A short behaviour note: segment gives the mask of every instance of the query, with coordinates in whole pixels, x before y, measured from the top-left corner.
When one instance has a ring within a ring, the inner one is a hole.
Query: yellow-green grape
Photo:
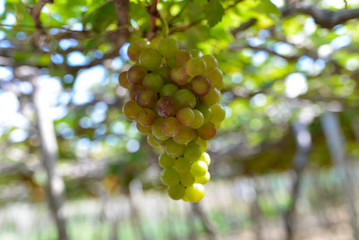
[[[180,123],[184,126],[190,126],[194,120],[195,116],[195,115],[192,109],[188,107],[184,107],[177,111],[176,116],[176,117]]]
[[[190,108],[194,108],[196,105],[197,101],[195,96],[190,90],[184,89],[180,89],[174,94],[174,98],[178,108],[188,107]]]
[[[185,193],[185,188],[182,184],[178,184],[174,186],[170,186],[168,189],[168,193],[170,197],[174,200],[178,200],[182,198],[183,198],[183,197]]]
[[[150,133],[147,137],[147,143],[151,146],[155,148],[158,147],[160,147],[160,145],[156,143],[153,139],[153,135],[151,134]]]
[[[226,114],[225,110],[223,106],[219,104],[215,104],[211,106],[210,107],[212,114],[210,120],[211,122],[216,123],[214,124],[220,123],[225,119],[226,115]]]
[[[159,139],[162,140],[167,140],[169,137],[163,134],[162,130],[161,129],[161,124],[163,120],[162,118],[157,118],[153,124],[152,125],[152,132],[153,136],[154,136]]]
[[[136,124],[136,126],[137,130],[143,135],[147,136],[147,135],[151,133],[151,126],[145,126],[141,125],[138,121]]]
[[[123,107],[123,113],[126,118],[127,119],[131,121],[135,121],[137,118],[142,109],[137,103],[137,102],[133,100],[130,100],[126,102]]]
[[[210,165],[211,161],[211,159],[208,153],[207,152],[203,152],[202,156],[201,156],[200,160],[205,162],[207,165],[208,167]]]
[[[182,175],[181,174],[180,181],[181,182],[183,186],[188,187],[194,184],[192,183],[195,183],[195,177],[189,172],[186,173]]]
[[[204,116],[201,111],[197,110],[198,109],[193,109],[194,115],[194,119],[190,126],[191,127],[194,129],[198,129],[199,128],[203,125],[204,121]]]
[[[214,104],[219,103],[221,95],[220,91],[217,88],[213,87],[212,87],[206,95],[199,97],[200,101],[200,103],[206,106],[210,106]]]
[[[170,67],[166,66],[162,66],[157,72],[159,74],[160,74],[164,81],[166,83],[170,81],[169,76],[170,71]]]
[[[200,160],[192,163],[190,171],[195,177],[200,177],[205,175],[208,171],[208,167],[206,163],[206,162]]]
[[[166,146],[165,150],[168,155],[174,158],[178,158],[178,157],[182,156],[183,152],[184,152],[185,146],[181,144],[179,144],[175,142],[171,139],[170,139],[166,142]]]
[[[189,201],[194,202],[198,202],[204,197],[205,193],[205,189],[203,185],[198,183],[196,183],[191,186],[187,188],[186,187],[185,193],[183,198],[184,198]]]
[[[201,57],[206,63],[207,67],[208,68],[212,68],[217,67],[217,63],[218,65],[216,58],[214,56],[210,55],[205,55]]]
[[[151,41],[149,45],[151,47],[157,50],[159,49],[160,42],[162,41],[163,37],[161,36],[156,36],[158,37],[154,37]]]
[[[204,74],[209,80],[212,86],[217,88],[218,89],[222,89],[223,85],[223,73],[216,67],[212,67],[214,68],[207,68],[206,72]]]
[[[176,40],[175,40],[171,38],[165,38],[160,41],[160,42],[158,50],[164,57],[169,58],[174,58],[178,50],[178,46]]]
[[[195,132],[191,127],[181,126],[179,133],[175,136],[173,138],[174,141],[179,144],[183,144],[185,145],[192,141],[194,136]]]
[[[174,60],[175,58],[175,61],[176,65],[185,67],[188,60],[192,58],[192,56],[190,52],[185,50],[179,50],[176,54]]]
[[[204,185],[209,182],[210,178],[210,174],[208,171],[204,176],[196,177],[195,179],[195,183],[199,183],[203,185]]]
[[[163,168],[169,168],[173,167],[175,163],[175,159],[171,157],[166,153],[162,153],[159,157],[158,159],[159,165]]]
[[[161,98],[166,96],[173,97],[174,95],[179,89],[177,86],[171,83],[169,83],[164,85],[163,85],[160,90],[160,96]]]
[[[204,74],[207,68],[206,63],[203,59],[199,58],[193,58],[189,60],[188,60],[186,64],[186,71],[189,76],[194,77],[198,75]]]
[[[177,173],[182,174],[184,174],[190,171],[191,167],[191,161],[189,159],[185,158],[181,158],[183,157],[179,158],[175,161],[174,165],[174,169],[175,169]]]
[[[135,62],[138,61],[141,52],[145,47],[146,46],[142,43],[138,42],[134,42],[133,44],[132,42],[128,48],[127,54],[130,59],[131,60]]]
[[[133,86],[129,81],[127,77],[127,71],[125,71],[119,74],[119,76],[118,81],[120,86],[126,89],[129,89]]]
[[[178,184],[180,180],[180,176],[179,175],[175,170],[171,169],[163,169],[161,172],[161,179],[163,183],[169,186],[174,186]]]
[[[199,145],[200,145],[201,148],[203,152],[207,151],[208,149],[208,141],[203,139],[199,137],[195,142]]]
[[[139,63],[146,69],[150,71],[154,71],[158,70],[162,62],[162,57],[160,53],[156,50],[152,48],[146,48],[142,50],[140,55],[139,58]]]
[[[211,109],[207,106],[201,105],[197,107],[198,109],[202,114],[204,118],[203,123],[204,124],[210,121],[212,113]]]
[[[161,88],[164,83],[163,79],[160,74],[154,73],[148,73],[143,80],[143,86],[153,90],[153,91],[158,92],[159,92]]]
[[[193,161],[199,160],[202,155],[202,150],[200,146],[197,143],[191,142],[184,148],[184,157],[192,160]]]
[[[211,122],[207,122],[207,123],[203,125],[203,126],[198,129],[197,130],[198,135],[205,140],[209,140],[216,136],[216,132],[217,134],[217,129],[215,125]]]

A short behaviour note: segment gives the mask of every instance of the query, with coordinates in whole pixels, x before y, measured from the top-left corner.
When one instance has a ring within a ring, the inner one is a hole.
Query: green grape
[[[154,38],[153,38],[150,43],[149,46],[157,50],[159,49],[159,47],[160,43],[163,38],[164,37],[158,36]]]
[[[127,71],[125,71],[119,74],[119,76],[118,81],[120,86],[126,89],[129,89],[133,86],[129,81],[127,77]]]
[[[202,56],[202,52],[200,50],[196,49],[191,49],[190,52],[193,58],[200,58]]]
[[[189,76],[194,77],[197,75],[200,75],[205,73],[206,69],[206,65],[205,61],[199,58],[193,58],[189,60],[188,60],[186,64],[186,71]]]
[[[193,164],[191,165],[191,169],[190,170],[192,174],[196,177],[204,176],[208,171],[208,167],[206,163],[206,162],[200,160],[193,162]]]
[[[166,38],[162,39],[159,45],[159,51],[164,57],[169,58],[174,58],[178,50],[178,46],[176,40],[175,40],[171,38]]]
[[[178,158],[175,162],[174,165],[174,169],[175,169],[177,173],[182,174],[184,174],[190,171],[191,167],[191,161],[189,159],[181,157],[182,158]]]
[[[163,85],[161,89],[160,90],[160,96],[161,98],[167,96],[173,97],[175,94],[179,89],[177,86],[171,83],[170,83]]]
[[[205,140],[209,140],[216,136],[217,131],[216,127],[212,122],[208,122],[203,125],[203,126],[198,129],[197,130],[198,135]]]
[[[175,159],[171,157],[166,153],[162,153],[159,157],[158,159],[159,165],[163,168],[169,168],[173,167],[175,163]]]
[[[164,135],[168,136],[169,137],[173,137],[177,135],[179,133],[181,125],[180,124],[178,120],[174,117],[167,117],[169,118],[164,118],[161,124],[161,129]]]
[[[166,63],[168,66],[168,67],[172,68],[176,66],[176,63],[174,58],[166,58]]]
[[[145,47],[146,46],[142,43],[138,42],[134,42],[133,44],[132,42],[128,48],[127,54],[131,61],[137,62],[139,58],[141,52]]]
[[[205,55],[201,57],[206,63],[207,67],[208,68],[212,68],[217,67],[218,64],[216,58],[214,56],[210,55]]]
[[[153,124],[152,127],[152,131],[153,137],[154,135],[157,139],[162,140],[168,140],[166,139],[170,138],[163,134],[163,133],[161,129],[161,124],[163,120],[162,118],[157,118]]]
[[[208,147],[208,141],[203,139],[199,137],[195,142],[199,145],[200,145],[201,148],[203,152],[207,151]]]
[[[186,145],[184,144],[186,144],[192,141],[194,136],[195,131],[191,128],[186,126],[181,126],[179,133],[175,136],[174,135],[173,140],[177,143]]]
[[[154,71],[158,70],[162,62],[162,57],[160,53],[156,50],[152,48],[146,48],[142,50],[139,59],[139,63],[146,69],[150,71]]]
[[[142,109],[137,103],[137,102],[133,100],[130,100],[126,102],[123,107],[123,113],[126,118],[127,119],[131,121],[135,121],[137,118]]]
[[[129,96],[131,100],[135,100],[137,95],[144,87],[141,85],[135,85],[129,89]]]
[[[147,137],[147,143],[151,146],[155,148],[160,147],[160,145],[154,141],[152,133],[151,135],[150,133]]]
[[[225,118],[226,114],[225,110],[223,106],[219,104],[215,104],[209,107],[211,108],[212,113],[210,121],[216,124],[217,123],[221,123]]]
[[[171,139],[170,139],[166,142],[166,146],[165,150],[168,155],[174,158],[178,158],[178,157],[182,156],[182,155],[184,151],[185,146],[181,144],[179,144],[175,142]]]
[[[203,176],[197,177],[195,179],[195,183],[199,183],[203,185],[204,185],[209,182],[210,178],[210,174],[209,172],[205,172],[207,173]]]
[[[156,118],[154,111],[148,108],[143,108],[138,115],[137,120],[137,122],[143,126],[148,127],[150,127],[154,122]]]
[[[193,108],[196,106],[196,98],[190,90],[186,89],[180,89],[175,93],[174,98],[178,108],[188,107]]]
[[[171,199],[172,198],[174,200],[178,200],[182,198],[183,198],[183,197],[185,193],[185,188],[182,184],[178,184],[174,186],[170,186],[168,189],[168,193]]]
[[[202,156],[201,156],[200,160],[205,162],[207,165],[208,167],[210,165],[211,161],[211,159],[208,153],[207,152],[203,152]]]
[[[175,61],[176,65],[185,67],[186,64],[188,60],[192,58],[192,56],[190,52],[185,50],[179,50],[176,54],[174,60],[175,58]]]
[[[202,155],[202,150],[200,146],[197,143],[191,142],[184,148],[184,157],[192,160],[193,161],[197,161]]]
[[[185,68],[181,66],[175,66],[170,70],[170,74],[169,76],[172,83],[178,86],[182,86],[186,84],[188,81],[189,77],[186,72]]]
[[[183,186],[188,187],[194,184],[192,183],[195,183],[195,177],[189,172],[186,173],[182,175],[181,174],[180,181],[181,182]]]
[[[196,109],[193,109],[194,115],[194,119],[190,126],[191,127],[194,129],[197,129],[202,126],[204,121],[204,118],[203,113]]]
[[[143,80],[143,86],[147,88],[151,89],[156,92],[159,92],[161,88],[164,83],[164,82],[160,74],[154,73],[148,73]]]
[[[140,90],[136,96],[136,100],[138,104],[142,107],[146,108],[150,108],[154,107],[157,101],[157,94],[153,90],[144,88]]]
[[[169,139],[162,140],[164,139],[158,139],[156,136],[152,136],[154,142],[155,142],[159,145],[165,147],[166,143],[168,140]]]
[[[206,106],[201,105],[197,107],[199,111],[203,114],[204,119],[203,124],[204,124],[210,121],[212,113],[211,109],[210,108]]]
[[[156,111],[159,116],[162,117],[166,118],[174,115],[176,112],[177,107],[175,102],[174,98],[173,98],[169,96],[165,96],[165,97],[160,98],[156,105]]]
[[[222,89],[223,85],[223,73],[216,67],[212,67],[214,68],[208,68],[204,74],[209,80],[212,86],[217,88],[218,89]]]
[[[136,124],[136,126],[137,130],[143,135],[147,135],[151,133],[151,127],[149,126],[145,126],[141,125],[138,121]]]
[[[195,115],[194,111],[190,108],[188,107],[184,107],[177,111],[176,116],[176,117],[180,123],[184,126],[190,126],[194,120],[195,116]]]
[[[198,183],[194,183],[193,185],[187,188],[186,187],[185,193],[183,199],[185,199],[191,202],[198,202],[204,197],[205,193],[205,189],[203,185]]]
[[[169,186],[174,186],[178,184],[180,179],[180,176],[175,170],[171,169],[163,169],[160,176],[163,183]]]
[[[171,68],[167,66],[164,66],[160,68],[157,72],[159,74],[160,74],[164,81],[164,83],[170,82],[169,76],[170,72],[170,70]]]
[[[145,68],[141,66],[137,65],[133,65],[128,71],[127,74],[127,78],[132,85],[141,84],[142,84],[144,78],[147,74],[147,72]]]
[[[145,46],[146,47],[149,43],[147,39],[145,38],[139,38],[137,39],[133,42],[139,43]]]
[[[215,104],[218,103],[219,103],[221,95],[220,91],[219,90],[215,88],[211,88],[209,92],[205,95],[200,97],[200,103],[206,106],[210,106]]]
[[[190,84],[190,88],[193,93],[197,96],[202,96],[207,95],[211,88],[211,86],[210,82],[206,76],[202,75],[197,75],[191,80]]]

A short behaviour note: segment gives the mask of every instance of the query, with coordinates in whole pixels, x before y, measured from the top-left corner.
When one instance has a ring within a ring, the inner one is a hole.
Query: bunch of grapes
[[[199,202],[204,196],[205,192],[204,185],[211,179],[208,169],[211,159],[206,151],[208,147],[208,141],[214,137],[221,123],[225,117],[225,110],[219,103],[221,96],[220,90],[223,84],[223,75],[217,66],[217,61],[212,55],[203,55],[198,51],[179,50],[177,43],[174,39],[168,38],[156,37],[149,42],[143,38],[131,44],[128,49],[128,56],[135,64],[119,75],[119,84],[129,90],[129,100],[124,104],[123,109],[124,116],[129,120],[136,121],[137,128],[140,133],[147,136],[147,140],[150,145],[160,149],[162,153],[159,157],[159,164],[163,169],[161,173],[161,181],[168,186],[168,195],[175,200],[183,199],[184,201]]]

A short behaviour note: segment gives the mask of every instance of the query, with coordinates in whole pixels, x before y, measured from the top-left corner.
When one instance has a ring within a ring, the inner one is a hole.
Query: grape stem
[[[169,32],[169,30],[167,22],[160,13],[157,8],[157,3],[158,5],[159,0],[153,0],[152,3],[153,4],[149,7],[148,8],[148,12],[150,16],[150,29],[146,36],[149,40],[153,38],[157,30],[156,21],[156,20],[158,17],[161,21],[163,27],[162,30],[164,36],[167,37]]]

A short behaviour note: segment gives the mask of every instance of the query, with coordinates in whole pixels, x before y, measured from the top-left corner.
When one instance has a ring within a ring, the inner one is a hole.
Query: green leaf
[[[275,4],[274,4],[269,0],[262,0],[258,5],[258,6],[253,9],[255,10],[262,13],[269,14],[273,14],[275,16],[280,16],[281,14],[279,10]]]
[[[88,24],[86,23],[91,23],[93,27],[93,30],[98,33],[103,32],[105,31],[108,26],[112,23],[116,21],[116,14],[113,2],[109,2],[105,4],[98,8],[84,19],[84,25]]]
[[[219,0],[209,0],[209,1],[204,7],[203,11],[205,15],[206,20],[208,21],[208,25],[211,27],[215,26],[217,23],[221,21],[222,17],[224,14],[224,9]]]

